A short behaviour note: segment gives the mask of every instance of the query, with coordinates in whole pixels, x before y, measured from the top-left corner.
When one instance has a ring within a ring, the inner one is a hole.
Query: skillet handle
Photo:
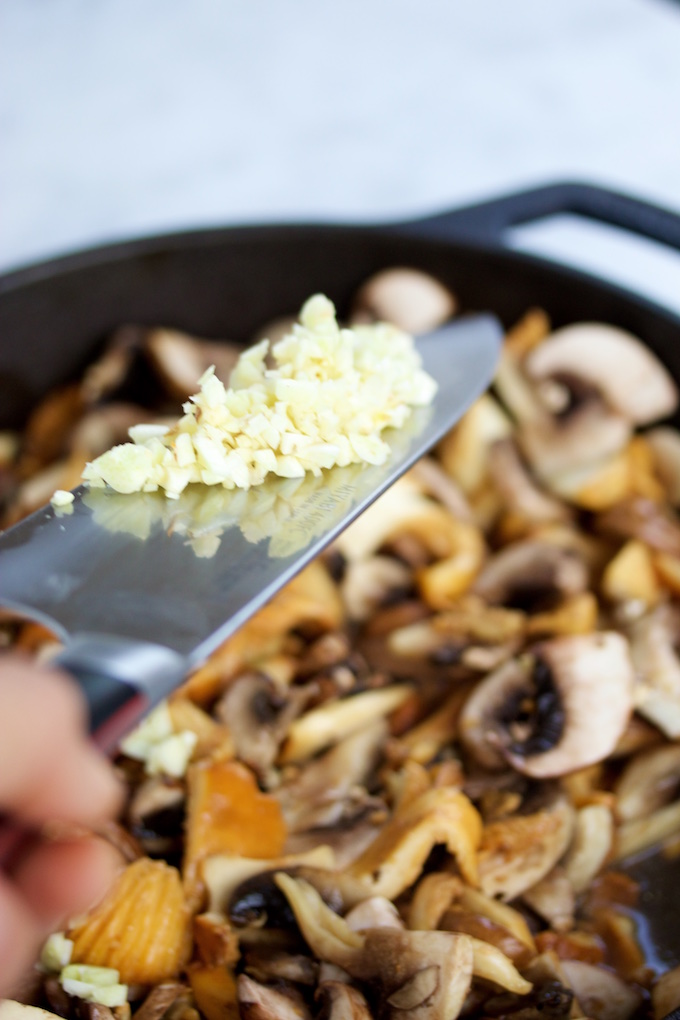
[[[431,217],[398,225],[400,233],[449,241],[462,240],[494,247],[503,247],[505,234],[511,228],[554,215],[570,213],[617,227],[680,250],[680,215],[637,198],[596,186],[566,182],[531,189]]]

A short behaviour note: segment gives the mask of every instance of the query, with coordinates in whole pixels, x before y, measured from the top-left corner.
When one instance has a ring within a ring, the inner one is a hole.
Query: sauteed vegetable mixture
[[[635,338],[606,324],[578,323],[554,331],[545,312],[533,308],[510,329],[494,385],[440,444],[232,638],[123,744],[117,763],[130,791],[124,816],[106,832],[127,863],[105,902],[49,939],[25,1000],[74,1020],[206,1020],[284,1018],[453,1020],[457,1017],[526,1020],[662,1018],[680,1006],[680,967],[661,973],[639,942],[638,888],[620,862],[659,845],[666,858],[680,854],[680,448],[680,433],[662,423],[678,406],[676,386],[661,363]],[[141,422],[168,423],[211,364],[225,381],[240,349],[171,331],[126,326],[78,381],[50,394],[34,412],[22,436],[0,436],[0,485],[5,527],[80,480],[83,469]],[[350,322],[385,320],[414,333],[435,327],[456,312],[455,296],[415,270],[394,269],[367,281],[349,314]],[[47,657],[56,645],[49,632],[5,614],[0,621],[2,641]],[[266,324],[259,335],[275,340],[287,323]]]

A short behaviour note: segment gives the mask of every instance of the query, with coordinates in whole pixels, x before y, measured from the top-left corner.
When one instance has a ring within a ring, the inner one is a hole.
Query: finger
[[[123,858],[117,850],[104,840],[88,838],[69,842],[45,843],[37,845],[14,870],[12,878],[25,903],[46,933],[57,929],[70,918],[89,910],[103,899],[123,866]]]
[[[8,656],[1,661],[0,710],[3,738],[0,744],[0,805],[27,821],[38,822],[55,817],[78,822],[90,822],[113,815],[120,805],[121,790],[108,762],[88,739],[85,730],[85,709],[77,688],[66,676],[53,670],[38,669],[24,660]]]
[[[0,960],[3,964],[0,968],[0,996],[12,994],[22,978],[37,956],[43,934],[41,927],[8,879],[0,873]]]

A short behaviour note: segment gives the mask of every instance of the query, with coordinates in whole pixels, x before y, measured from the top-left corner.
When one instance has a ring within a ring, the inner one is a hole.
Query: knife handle
[[[182,656],[163,646],[144,642],[131,641],[105,635],[79,635],[69,642],[53,662],[70,673],[79,685],[88,706],[90,731],[96,744],[107,753],[113,751],[123,736],[132,729],[151,708],[175,689],[186,675],[187,663]]]

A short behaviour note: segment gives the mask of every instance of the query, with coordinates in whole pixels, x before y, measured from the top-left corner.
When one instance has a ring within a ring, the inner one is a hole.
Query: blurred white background
[[[0,184],[4,208],[0,230],[0,270],[110,240],[189,227],[249,222],[307,220],[374,222],[409,218],[548,181],[579,179],[621,189],[680,211],[680,3],[669,0],[285,0],[2,0],[0,7]],[[680,308],[680,260],[660,261],[643,251],[637,264],[604,242],[585,241],[563,224],[534,242],[575,261],[617,263],[615,272],[641,279]]]

